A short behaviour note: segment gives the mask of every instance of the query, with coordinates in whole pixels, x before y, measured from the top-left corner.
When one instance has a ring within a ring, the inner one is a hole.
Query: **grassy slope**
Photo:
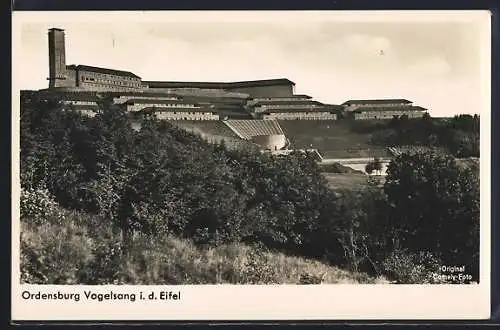
[[[312,147],[320,150],[323,156],[327,158],[338,158],[383,157],[387,155],[383,148],[373,146],[369,144],[370,135],[351,132],[349,123],[340,121],[308,121],[310,120],[296,121],[286,120],[279,123],[285,134],[292,144],[292,148],[308,148]],[[229,128],[225,127],[223,123],[219,122],[187,121],[172,121],[172,123],[188,130],[192,130],[215,136],[225,136],[235,139],[239,139]]]
[[[312,147],[320,150],[323,155],[328,158],[346,158],[369,157],[379,156],[380,151],[369,144],[369,134],[362,134],[351,132],[349,123],[341,121],[325,121],[279,121],[280,125],[292,144],[294,148],[308,148]]]
[[[29,283],[63,284],[149,284],[297,284],[302,273],[320,278],[325,272],[324,283],[385,283],[385,280],[371,278],[364,274],[353,273],[313,260],[288,256],[281,253],[263,252],[257,249],[239,244],[224,245],[206,249],[198,248],[188,240],[171,237],[157,239],[135,237],[128,254],[118,254],[116,259],[111,258],[119,240],[114,234],[86,230],[84,226],[75,224],[75,221],[65,221],[64,225],[45,223],[41,225],[29,225],[23,220],[21,238],[23,281]],[[81,280],[89,277],[95,280]]]
[[[168,122],[172,124],[185,129],[189,131],[192,131],[209,135],[220,136],[225,136],[230,138],[239,139],[239,137],[228,127],[224,123],[220,121],[195,121],[187,120],[177,121],[173,120]]]
[[[350,173],[323,173],[328,182],[329,187],[336,189],[341,189],[358,190],[362,189],[368,185],[368,177],[366,174]]]

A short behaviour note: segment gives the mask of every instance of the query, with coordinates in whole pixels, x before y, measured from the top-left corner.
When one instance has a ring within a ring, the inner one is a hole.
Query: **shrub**
[[[425,252],[412,253],[407,250],[398,249],[391,252],[388,256],[382,263],[382,267],[386,276],[398,283],[407,284],[427,284],[436,283],[433,275],[439,272],[440,260],[433,253]]]
[[[276,271],[276,270],[270,262],[268,256],[260,249],[256,249],[250,251],[247,258],[248,258],[243,267],[242,272],[242,279],[243,283],[248,284],[278,284],[280,280]]]
[[[66,223],[64,226],[50,223],[44,223],[34,228],[26,223],[22,224],[21,243],[20,251],[21,255],[21,282],[33,284],[80,284],[84,273],[88,270],[93,257],[92,252],[92,241],[82,227],[77,226],[73,223]]]
[[[20,203],[20,212],[22,218],[29,219],[34,225],[39,225],[48,221],[52,223],[60,223],[65,213],[60,208],[48,190],[44,188],[39,188],[35,189],[31,188],[21,188]]]

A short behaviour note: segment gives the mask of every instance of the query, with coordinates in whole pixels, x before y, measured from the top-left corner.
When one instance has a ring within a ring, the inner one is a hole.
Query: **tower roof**
[[[64,30],[65,29],[55,28],[50,28],[49,31],[58,31],[63,32]]]

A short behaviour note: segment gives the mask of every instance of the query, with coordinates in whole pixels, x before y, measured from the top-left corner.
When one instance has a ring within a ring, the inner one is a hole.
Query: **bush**
[[[440,260],[433,254],[429,252],[424,252],[412,253],[407,250],[394,250],[382,263],[382,267],[386,276],[390,279],[402,284],[428,284],[437,283],[433,275],[439,273],[439,268],[441,264]]]
[[[21,282],[33,284],[81,284],[84,277],[84,273],[88,271],[93,258],[93,243],[83,228],[72,223],[61,225],[46,223],[41,224],[33,228],[25,222],[22,226],[20,251],[21,255]]]
[[[280,278],[279,278],[275,268],[270,262],[266,254],[260,249],[250,251],[248,258],[243,267],[242,272],[242,284],[277,284],[280,282]]]
[[[20,209],[21,217],[28,219],[35,225],[39,225],[49,221],[52,223],[60,223],[65,213],[60,208],[49,191],[45,188],[39,188],[35,189],[29,188],[21,188],[20,201]]]

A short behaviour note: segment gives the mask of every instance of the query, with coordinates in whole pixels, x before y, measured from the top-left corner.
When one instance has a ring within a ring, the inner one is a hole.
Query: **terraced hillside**
[[[178,121],[168,121],[174,125],[196,134],[200,134],[204,139],[211,143],[220,143],[224,142],[229,149],[237,149],[248,148],[257,150],[261,148],[250,141],[244,140],[239,137],[227,126],[221,121],[190,121],[186,120]]]
[[[348,123],[340,121],[322,120],[307,121],[278,121],[286,136],[290,141],[291,147],[299,149],[308,148],[318,149],[324,158],[355,158],[378,157],[384,157],[388,156],[385,148],[375,147],[369,144],[369,134],[364,134],[356,133],[351,131]]]
[[[187,130],[193,132],[197,133],[210,135],[215,136],[221,136],[238,139],[239,137],[228,127],[221,121],[197,121],[184,120],[180,121],[170,121],[170,123]]]
[[[283,131],[277,121],[269,120],[228,120],[224,122],[229,127],[235,132],[242,138],[248,140],[255,136],[274,135],[284,135]]]

